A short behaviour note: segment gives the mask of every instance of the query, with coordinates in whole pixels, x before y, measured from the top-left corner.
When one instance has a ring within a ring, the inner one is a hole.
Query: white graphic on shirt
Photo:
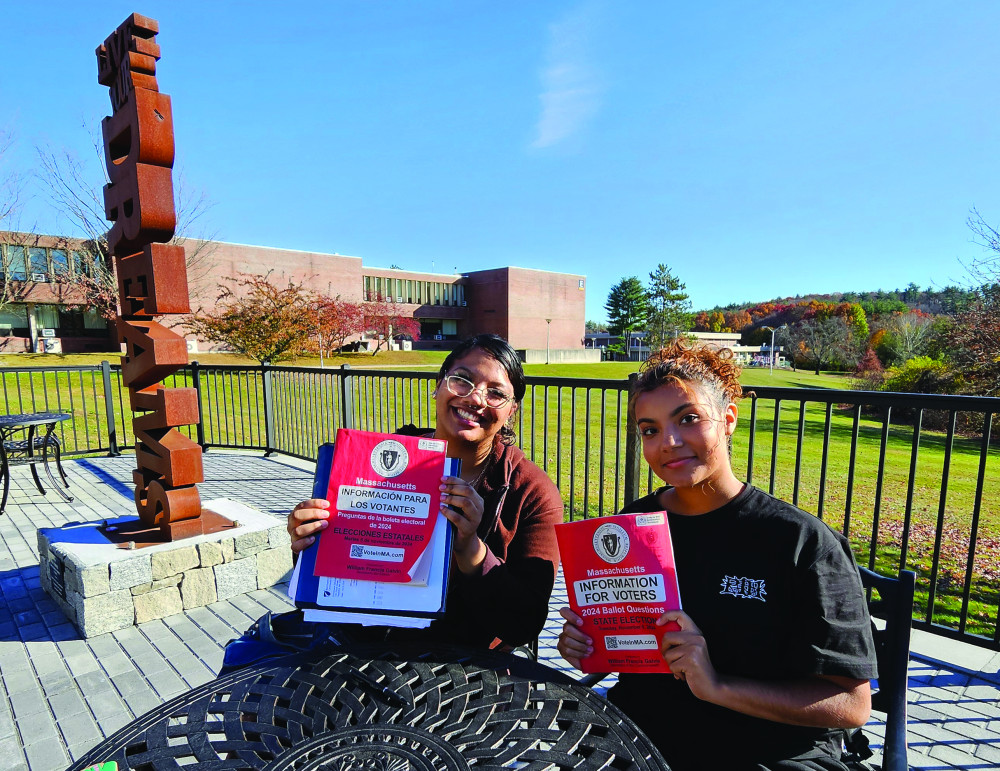
[[[722,589],[720,594],[749,599],[755,599],[766,602],[765,580],[756,580],[744,577],[731,576],[727,575],[722,579]]]

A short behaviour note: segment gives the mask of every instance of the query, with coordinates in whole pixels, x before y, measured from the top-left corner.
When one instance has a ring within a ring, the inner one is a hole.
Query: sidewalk
[[[7,512],[0,520],[0,755],[4,769],[42,771],[64,768],[103,738],[168,699],[211,679],[221,664],[223,646],[267,610],[288,609],[283,585],[84,641],[39,584],[35,530],[39,528],[133,513],[131,478],[133,456],[65,462],[75,500],[67,504],[52,494],[40,496],[25,467],[15,468]],[[910,666],[910,765],[916,769],[988,769],[1000,767],[1000,654],[915,631]],[[294,503],[310,496],[312,469],[298,461],[212,451],[205,455],[206,482],[199,486],[204,500],[226,496],[282,519]],[[549,622],[540,640],[540,657],[553,667],[566,667],[554,649],[560,623],[556,611],[566,593],[560,578]],[[874,718],[867,728],[874,748],[880,746],[881,725]]]

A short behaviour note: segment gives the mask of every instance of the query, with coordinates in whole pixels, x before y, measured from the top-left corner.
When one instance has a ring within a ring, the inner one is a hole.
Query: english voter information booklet
[[[582,630],[593,640],[594,652],[581,661],[583,672],[671,672],[658,652],[660,640],[668,628],[677,629],[676,624],[657,628],[654,623],[664,612],[681,608],[680,598],[666,512],[657,512],[596,518],[555,525],[570,606],[583,620]]]
[[[412,559],[404,556],[409,582],[366,580],[325,575],[326,571],[318,562],[323,541],[329,536],[337,515],[332,514],[329,525],[312,546],[301,553],[290,580],[289,595],[304,612],[305,620],[395,626],[424,627],[444,612],[450,561],[452,531],[448,521],[438,510],[440,476],[459,474],[461,464],[457,459],[445,458],[435,445],[430,450],[442,464],[434,477],[433,493],[427,493],[433,502],[433,511],[429,512],[430,532],[421,552]],[[312,497],[327,498],[336,506],[339,474],[334,468],[341,457],[332,443],[320,447]],[[369,447],[371,459],[378,445],[382,469],[394,459],[381,457],[382,450],[399,451],[396,447],[382,444],[388,439],[399,439],[405,450],[411,443],[421,450],[418,438],[341,429],[337,436],[337,448],[344,439],[357,450],[359,445]],[[386,524],[390,499],[374,496],[377,504],[366,518],[347,518],[348,529],[361,532],[369,525]],[[411,519],[413,505],[392,503],[403,508],[398,514],[400,519]],[[352,513],[367,510],[363,505],[354,505]],[[351,436],[361,434],[362,442],[350,441]],[[362,496],[350,494],[352,500],[365,500]],[[372,528],[375,532],[385,532],[387,528]],[[358,484],[358,476],[347,479]]]
[[[321,496],[332,503],[329,524],[319,539],[314,572],[317,576],[385,582],[426,584],[426,565],[419,561],[430,543],[439,511],[440,496],[439,487],[445,468],[447,444],[443,440],[343,429],[339,429],[324,491]],[[317,488],[325,470],[317,463]]]

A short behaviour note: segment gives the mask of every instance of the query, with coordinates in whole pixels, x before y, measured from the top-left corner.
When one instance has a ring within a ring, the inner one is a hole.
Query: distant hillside
[[[956,286],[948,286],[938,290],[930,288],[922,290],[912,282],[904,289],[800,295],[755,302],[741,302],[704,309],[700,312],[711,314],[720,312],[727,315],[762,307],[776,307],[805,304],[811,302],[836,304],[847,303],[860,305],[869,319],[886,314],[916,311],[933,315],[953,315],[965,309],[973,295],[972,291]]]

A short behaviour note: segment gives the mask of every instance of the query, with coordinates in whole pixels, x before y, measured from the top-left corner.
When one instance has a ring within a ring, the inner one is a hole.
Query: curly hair
[[[652,391],[667,383],[675,383],[684,389],[688,383],[702,386],[720,411],[725,409],[728,404],[737,402],[743,394],[739,379],[741,368],[733,359],[732,350],[701,344],[690,346],[677,339],[670,345],[651,355],[642,366],[633,386],[633,390],[629,402],[629,414],[634,419],[635,403],[639,395]]]

